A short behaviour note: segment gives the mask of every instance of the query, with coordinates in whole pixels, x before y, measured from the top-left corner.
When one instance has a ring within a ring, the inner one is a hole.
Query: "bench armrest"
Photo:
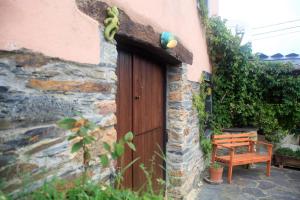
[[[255,141],[251,140],[250,142],[254,143],[261,144],[272,147],[273,145],[272,144],[260,141]]]
[[[230,150],[229,154],[230,158],[230,162],[231,164],[234,158],[234,155],[235,151],[234,153],[235,148],[234,147],[230,147],[223,144],[219,144],[213,143],[213,147],[212,158],[212,162],[213,164],[217,156],[217,148],[218,146],[221,147],[225,148]]]
[[[273,145],[272,144],[260,141],[255,141],[251,140],[250,143],[255,144],[253,143],[260,144],[267,146],[268,153],[271,158],[272,156],[272,151]]]

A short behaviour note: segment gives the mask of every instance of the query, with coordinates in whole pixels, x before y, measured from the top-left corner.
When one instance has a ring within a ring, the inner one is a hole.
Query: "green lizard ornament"
[[[104,36],[107,41],[112,42],[114,38],[114,36],[117,32],[119,29],[120,24],[119,19],[119,12],[117,7],[115,6],[111,7],[108,7],[107,10],[107,17],[104,21],[105,28],[104,32]]]

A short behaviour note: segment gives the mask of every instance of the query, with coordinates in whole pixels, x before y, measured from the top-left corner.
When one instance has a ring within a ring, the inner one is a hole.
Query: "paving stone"
[[[256,188],[245,188],[241,191],[244,193],[246,193],[252,195],[256,197],[264,197],[265,195],[260,189]]]
[[[251,180],[243,178],[238,178],[240,179],[236,180],[235,184],[236,184],[242,187],[253,187],[253,188],[257,187],[258,183],[254,180]]]
[[[263,190],[274,188],[276,185],[273,183],[269,181],[260,181],[258,187]]]
[[[294,180],[298,180],[300,183],[300,171],[293,170],[289,170],[287,173],[287,175],[290,179]]]
[[[296,196],[282,195],[273,195],[272,198],[274,200],[299,200],[300,198],[300,196]]]
[[[298,181],[300,178],[299,174],[300,172],[295,170],[289,169],[284,169],[272,168],[271,171],[272,173],[270,177],[265,176],[265,165],[259,164],[254,171],[256,178],[249,175],[251,171],[248,170],[241,167],[236,167],[233,173],[234,175],[232,184],[227,184],[226,182],[220,185],[212,185],[204,184],[201,191],[197,197],[198,200],[214,199],[231,200],[300,200],[300,186]],[[227,174],[225,169],[223,176],[224,180]]]

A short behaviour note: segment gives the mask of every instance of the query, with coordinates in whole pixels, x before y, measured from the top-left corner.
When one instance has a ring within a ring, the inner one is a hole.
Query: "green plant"
[[[223,168],[223,165],[219,164],[221,163],[215,162],[213,163],[211,163],[210,167],[216,169]]]
[[[299,149],[295,151],[289,148],[285,147],[280,147],[282,148],[278,148],[275,153],[276,155],[287,156],[296,158],[300,159],[300,151]]]
[[[74,180],[69,183],[65,181],[55,179],[49,182],[45,182],[43,186],[38,190],[32,193],[25,196],[25,199],[40,200],[99,200],[163,200],[164,196],[162,190],[157,194],[154,192],[152,184],[153,167],[155,158],[156,155],[158,155],[163,158],[165,156],[158,153],[153,156],[152,164],[149,170],[142,163],[140,166],[144,173],[146,177],[146,184],[145,182],[146,191],[143,191],[141,186],[140,192],[136,192],[126,189],[122,189],[120,185],[124,171],[133,164],[137,160],[135,160],[125,167],[123,169],[117,170],[114,183],[113,184],[97,183],[90,180],[86,181],[82,184],[82,179]],[[101,155],[100,158],[101,164],[106,168],[109,164],[109,159],[115,160],[119,159],[124,155],[125,145],[127,145],[133,150],[135,150],[135,146],[132,142],[134,136],[132,132],[128,132],[125,136],[118,141],[110,145],[107,143],[103,143],[103,146],[107,152]],[[160,180],[157,180],[163,184],[164,182]],[[65,122],[61,124],[66,124]]]
[[[211,150],[212,152],[212,147],[210,138],[206,138],[204,134],[205,132],[206,125],[209,120],[210,116],[206,111],[205,108],[205,101],[207,97],[208,89],[208,85],[204,80],[204,75],[202,75],[200,79],[200,85],[199,92],[193,95],[193,104],[196,109],[198,114],[199,130],[199,134],[200,146],[204,154],[206,164],[210,156]]]
[[[4,193],[0,190],[0,200],[7,200],[7,198]]]
[[[146,178],[146,182],[140,187],[139,192],[144,191],[143,195],[145,199],[149,199],[149,197],[151,197],[150,199],[155,199],[159,200],[160,199],[164,199],[164,190],[163,188],[158,191],[154,191],[153,186],[153,181],[156,181],[161,187],[166,185],[164,184],[166,184],[164,180],[160,179],[153,180],[154,172],[155,172],[156,158],[161,159],[166,161],[166,157],[163,152],[159,145],[157,145],[159,152],[155,151],[155,153],[152,157],[150,161],[151,165],[147,168],[142,162],[139,166],[140,168],[143,172]],[[166,170],[163,166],[159,165],[163,170]]]
[[[198,0],[198,6],[201,19],[201,21],[202,25],[206,26],[208,22],[208,10],[207,6],[205,2],[205,0]]]
[[[83,151],[82,157],[84,170],[82,182],[85,183],[91,157],[90,149],[89,145],[96,140],[95,139],[91,133],[97,128],[96,124],[86,119],[81,116],[81,118],[80,119],[70,118],[65,118],[57,122],[57,125],[61,128],[65,129],[66,130],[70,130],[72,133],[68,138],[69,141],[73,141],[76,142],[72,145],[71,152],[71,153],[75,153],[81,150]]]
[[[116,161],[122,157],[125,151],[125,144],[131,149],[134,151],[136,150],[135,145],[132,143],[134,135],[132,132],[127,132],[123,138],[120,138],[120,140],[116,142],[114,142],[112,146],[110,145],[106,142],[102,143],[104,148],[107,152],[100,155],[100,161],[103,167],[107,167],[109,164],[109,160],[110,158],[115,161]],[[117,188],[121,189],[121,184],[123,180],[123,175],[128,168],[136,162],[139,158],[136,158],[128,164],[120,169],[116,171],[112,169],[111,172],[114,172],[114,176]]]
[[[163,189],[158,194],[153,191],[152,180],[154,160],[152,162],[152,166],[148,170],[142,163],[140,166],[144,173],[147,181],[145,182],[146,191],[142,191],[136,192],[126,189],[121,188],[121,183],[123,179],[124,172],[140,158],[137,158],[125,166],[118,169],[111,169],[114,179],[113,183],[109,184],[106,182],[95,182],[90,179],[92,178],[86,175],[90,167],[90,162],[92,159],[90,151],[91,146],[95,139],[93,135],[95,131],[101,130],[97,125],[82,116],[78,118],[65,118],[57,122],[57,125],[62,128],[71,132],[68,138],[68,140],[72,142],[71,153],[77,153],[81,151],[83,160],[82,164],[84,168],[83,175],[77,179],[70,181],[65,181],[57,179],[53,179],[44,183],[42,187],[37,190],[30,193],[27,191],[27,187],[24,183],[24,191],[21,192],[19,196],[23,199],[27,200],[164,200]],[[101,165],[104,167],[115,167],[110,164],[110,160],[116,161],[123,158],[122,157],[125,151],[125,146],[127,146],[134,151],[136,150],[133,142],[134,134],[131,132],[127,132],[122,138],[110,145],[109,143],[103,141],[103,146],[106,152],[104,152],[99,156]],[[156,155],[157,155],[164,159],[165,155],[155,152],[154,159]],[[0,199],[6,200],[5,195],[0,191]],[[163,180],[157,180],[159,183],[164,184]]]
[[[291,63],[276,62],[264,62],[259,60],[256,56],[252,54],[251,44],[241,45],[241,38],[237,35],[233,35],[230,30],[226,27],[226,20],[223,20],[219,17],[214,17],[208,18],[204,6],[204,0],[199,0],[202,23],[205,27],[206,33],[208,51],[213,70],[213,109],[212,124],[219,129],[231,127],[256,127],[262,130],[268,140],[275,143],[280,141],[285,135],[293,133],[295,129],[300,127],[300,76],[296,76],[292,75],[293,67]]]

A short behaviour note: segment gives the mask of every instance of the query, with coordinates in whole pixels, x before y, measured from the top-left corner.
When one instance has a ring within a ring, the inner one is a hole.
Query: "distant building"
[[[289,62],[293,63],[294,67],[295,67],[294,74],[300,75],[300,55],[295,53],[291,53],[286,55],[282,55],[281,53],[277,53],[273,55],[269,56],[265,54],[261,53],[258,53],[258,58],[259,56],[260,60],[267,61],[276,61]]]
[[[294,64],[295,64],[295,68],[300,69],[300,55],[295,53],[291,53],[286,55],[281,55],[283,54],[279,53],[269,56],[265,54],[261,53],[258,53],[260,60],[267,61],[279,61],[290,62]]]

